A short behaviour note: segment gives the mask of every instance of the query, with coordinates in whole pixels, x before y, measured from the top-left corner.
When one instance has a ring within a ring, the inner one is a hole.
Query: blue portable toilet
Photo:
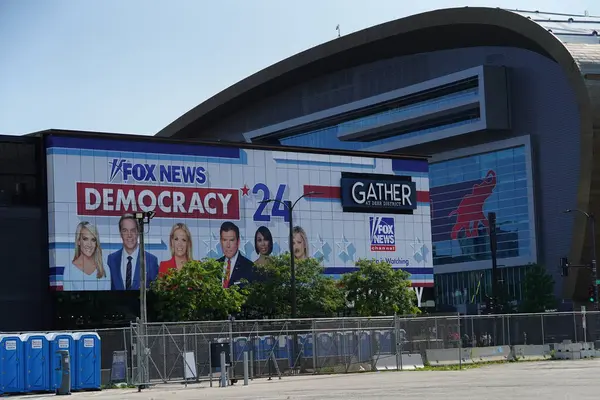
[[[284,336],[285,340],[285,346],[282,345],[280,336],[280,345],[279,352],[280,358],[284,359],[287,358],[290,366],[294,364],[292,349],[293,349],[293,335]],[[301,335],[298,335],[297,338],[296,352],[304,358],[303,348],[302,343]]]
[[[360,355],[359,360],[362,362],[370,361],[372,356],[371,336],[371,332],[367,331],[362,331],[359,335],[359,343]]]
[[[372,337],[371,335],[372,343],[373,355],[377,355],[383,353],[383,346],[382,342],[383,336],[383,331],[378,330],[372,332]]]
[[[234,349],[235,361],[239,361],[243,360],[243,355],[244,351],[246,351],[250,352],[251,350],[251,345],[247,337],[237,337],[233,339],[234,343]]]
[[[17,335],[0,335],[0,393],[22,393],[25,391],[24,378],[24,365],[23,348],[21,338]]]
[[[54,391],[60,387],[61,381],[61,375],[55,372],[61,370],[61,358],[57,351],[64,350],[69,351],[71,370],[71,377],[72,387],[76,379],[76,369],[74,368],[75,364],[76,354],[73,337],[71,333],[63,332],[55,332],[44,335],[48,341],[50,362],[49,361],[50,373],[50,390]]]
[[[260,336],[260,360],[268,360],[272,351],[276,360],[277,357],[277,347],[275,342],[275,338],[272,335]]]
[[[332,333],[326,332],[322,332],[317,335],[316,351],[317,357],[329,357],[335,355],[335,350],[334,337]]]
[[[46,392],[50,391],[50,377],[51,373],[50,366],[50,350],[48,341],[45,335],[40,333],[28,333],[20,336],[23,345],[24,363],[24,390],[27,392]]]
[[[377,345],[376,349],[378,349],[377,353],[382,354],[392,354],[392,332],[387,330],[383,330],[379,331],[375,331],[373,336],[374,341]]]
[[[289,362],[292,357],[292,348],[293,336],[285,335],[280,335],[275,338],[276,342],[275,346],[276,348],[276,354],[277,358],[282,359],[288,359]],[[296,345],[296,352],[300,348]]]
[[[345,331],[340,338],[343,344],[342,346],[343,352],[342,354],[346,357],[358,356],[357,338],[356,334],[352,331]]]
[[[303,334],[298,336],[298,341],[301,347],[303,356],[305,358],[312,358],[313,356],[313,338],[312,334]]]
[[[388,331],[384,331],[384,335],[382,339],[382,342],[384,346],[385,352],[388,354],[394,354],[393,349],[394,344],[395,346],[393,339],[393,332],[390,330],[386,330]]]
[[[260,337],[256,336],[255,336],[251,338],[249,346],[251,346],[253,353],[253,359],[252,357],[253,362],[260,361],[261,361],[261,342]]]
[[[76,349],[76,357],[74,363],[76,373],[74,374],[75,380],[73,384],[73,390],[92,389],[101,389],[101,340],[99,335],[94,332],[77,332],[73,334],[74,345]]]
[[[313,356],[313,345],[312,334],[299,334],[297,338],[297,343],[296,352],[304,359],[311,359]],[[287,344],[286,348],[281,347],[281,343],[280,341],[279,355],[281,359],[287,358],[291,366],[293,363],[292,345],[293,343],[293,335],[289,335],[287,338]]]

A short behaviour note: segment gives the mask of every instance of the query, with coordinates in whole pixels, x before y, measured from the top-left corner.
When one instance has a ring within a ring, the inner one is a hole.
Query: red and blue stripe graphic
[[[428,174],[428,167],[429,165],[427,160],[400,159],[392,159],[392,169],[396,174],[407,173],[405,172],[416,173],[424,173]]]
[[[169,160],[196,161],[200,158],[216,163],[247,164],[247,153],[242,149],[234,147],[171,143],[163,143],[146,140],[120,140],[78,137],[46,136],[47,154],[54,154],[119,158],[123,158],[133,152],[130,156],[165,161]]]
[[[63,286],[64,286],[63,282],[65,266],[55,266],[50,268],[49,274],[50,286],[50,290],[55,291],[63,291]]]

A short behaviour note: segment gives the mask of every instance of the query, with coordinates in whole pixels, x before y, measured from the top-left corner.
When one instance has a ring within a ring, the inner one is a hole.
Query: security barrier
[[[233,343],[230,350],[231,367],[228,372],[231,379],[241,379],[243,355],[247,351],[250,362],[250,374],[251,378],[305,374],[342,373],[388,369],[401,370],[420,368],[427,365],[436,366],[528,359],[548,359],[553,352],[550,347],[567,339],[600,338],[597,330],[600,326],[600,313],[559,313],[465,316],[348,318],[242,321],[223,321],[149,324],[142,330],[138,324],[131,324],[131,377],[134,384],[150,384],[154,382],[185,382],[183,351],[194,352],[197,374],[194,381],[211,380],[213,368],[207,355],[210,343],[221,342]],[[596,354],[591,350],[582,350],[581,357]],[[146,344],[145,350],[138,347],[142,343]]]
[[[458,365],[477,362],[578,357],[599,357],[593,346],[564,355],[560,345],[567,341],[592,344],[600,339],[600,312],[555,313],[466,316],[450,315],[427,317],[395,317],[236,321],[217,321],[174,323],[149,323],[143,329],[135,323],[123,328],[95,330],[101,339],[100,356],[96,363],[101,367],[100,384],[111,384],[111,374],[117,382],[135,384],[201,381],[215,378],[216,367],[210,363],[210,343],[229,343],[230,377],[237,380],[243,376],[243,353],[248,353],[250,378],[295,374],[323,374],[386,369],[407,369],[420,367],[419,356],[424,366]],[[75,357],[71,333],[55,332],[48,336],[63,335],[61,343],[71,350],[71,357]],[[53,355],[58,348],[58,341],[49,340],[50,364],[55,362]],[[56,389],[53,374],[49,374],[51,391]],[[114,353],[119,353],[119,362],[115,364]],[[190,370],[195,372],[191,375],[185,372]]]

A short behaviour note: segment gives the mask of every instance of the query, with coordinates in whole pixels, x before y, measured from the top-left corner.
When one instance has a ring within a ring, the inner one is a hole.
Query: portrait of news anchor
[[[108,256],[107,264],[110,270],[111,278],[111,290],[139,290],[140,286],[140,259],[138,239],[139,235],[139,228],[138,223],[133,214],[124,214],[120,219],[118,224],[123,247]],[[146,269],[147,274],[146,285],[148,287],[151,281],[156,280],[158,273],[158,262],[157,257],[145,251]]]
[[[110,277],[108,276],[104,267],[102,249],[97,228],[93,225],[86,221],[82,221],[76,226],[75,239],[74,256],[71,264],[65,269],[63,279],[64,283],[63,288],[64,291],[90,290],[110,290]]]
[[[266,257],[272,253],[273,249],[273,240],[272,235],[269,229],[264,226],[260,226],[255,233],[254,244],[256,253],[258,254],[258,258],[253,262],[257,265],[264,265],[266,262]]]
[[[178,270],[182,268],[184,264],[193,259],[193,251],[191,233],[186,224],[182,223],[176,223],[172,228],[169,237],[169,243],[171,255],[171,259],[160,262],[159,269],[159,276],[167,273],[171,270],[174,269]]]
[[[295,259],[299,260],[308,258],[308,241],[306,233],[303,228],[299,226],[295,226],[293,229],[293,250]]]
[[[223,264],[224,271],[223,280],[223,287],[227,288],[234,284],[239,285],[241,279],[245,279],[249,282],[255,281],[255,276],[254,263],[239,253],[240,238],[240,234],[238,226],[231,222],[227,221],[222,224],[220,230],[220,242],[224,256],[217,260]]]

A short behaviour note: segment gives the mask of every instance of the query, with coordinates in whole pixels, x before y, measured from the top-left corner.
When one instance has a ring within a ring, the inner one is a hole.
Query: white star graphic
[[[203,240],[203,242],[207,248],[207,253],[214,252],[214,253],[218,253],[217,246],[219,243],[219,238],[217,238],[216,234],[212,232],[211,237],[212,235],[212,240]]]
[[[412,247],[413,251],[413,257],[417,262],[426,261],[426,246],[424,245],[419,237],[415,237],[415,240],[409,245]]]
[[[352,243],[345,238],[345,236],[343,236],[341,241],[340,242],[336,242],[336,246],[339,248],[340,252],[338,256],[345,263],[349,261],[354,259],[354,255],[356,251]]]
[[[326,243],[318,233],[317,236],[317,240],[310,243],[314,246],[315,250],[315,253],[318,253],[325,254],[324,247],[326,244]]]
[[[344,236],[341,242],[336,242],[336,247],[337,245],[340,250],[340,252],[348,254],[348,247],[350,244]]]

